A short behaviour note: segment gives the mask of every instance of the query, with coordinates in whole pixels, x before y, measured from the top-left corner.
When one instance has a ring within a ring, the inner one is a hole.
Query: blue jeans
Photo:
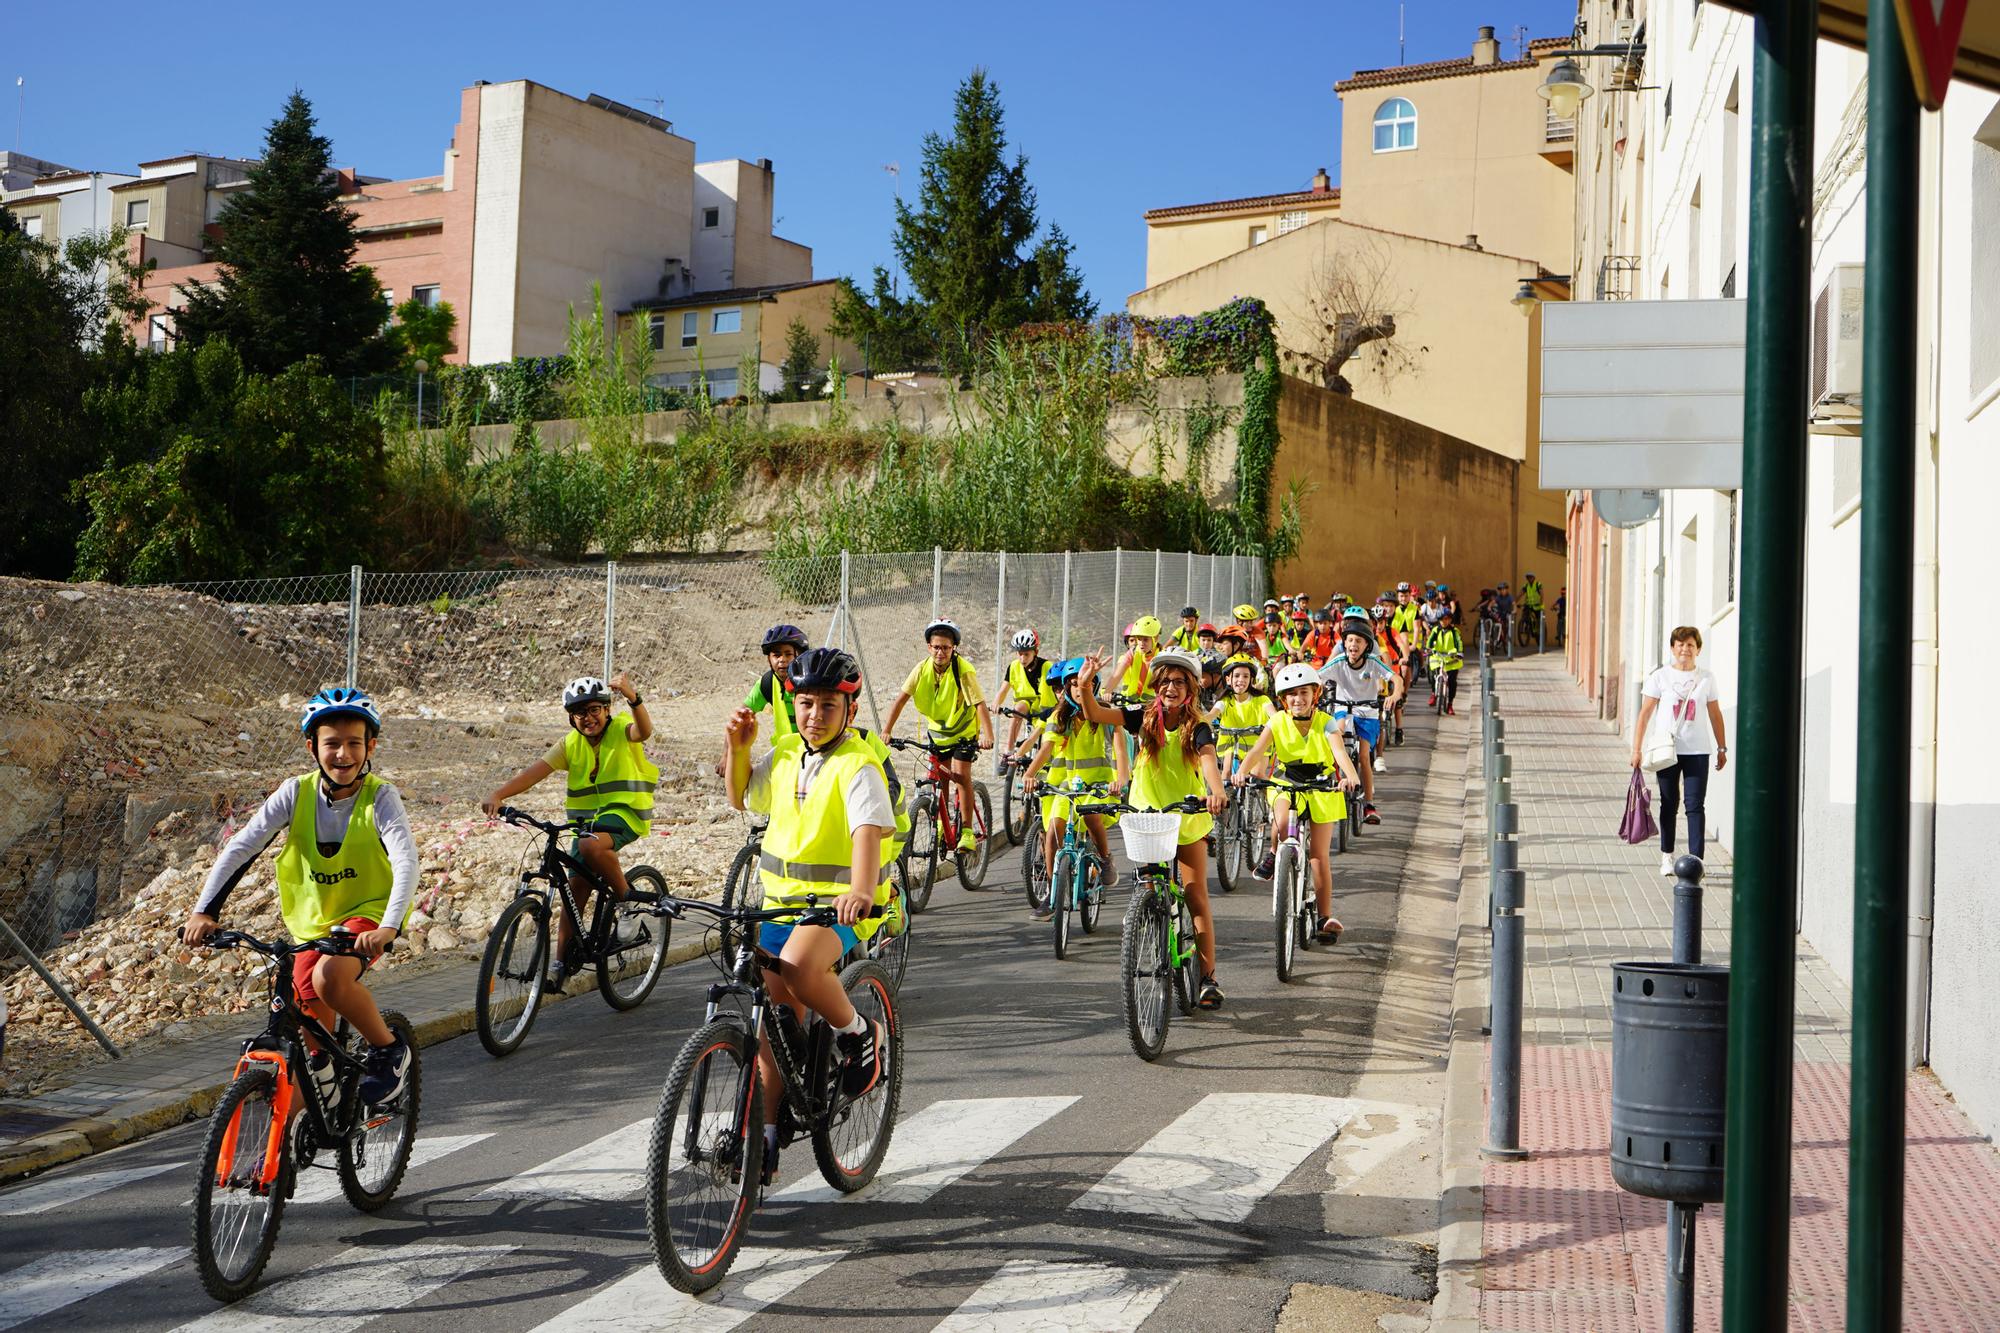
[[[1658,820],[1663,854],[1671,854],[1674,850],[1676,804],[1683,802],[1687,819],[1688,851],[1698,859],[1704,856],[1704,804],[1712,757],[1704,754],[1680,754],[1677,764],[1659,771],[1660,809]]]

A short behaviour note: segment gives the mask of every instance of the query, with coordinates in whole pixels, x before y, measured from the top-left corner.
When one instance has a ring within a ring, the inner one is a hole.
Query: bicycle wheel
[[[761,838],[746,843],[734,857],[725,882],[722,905],[725,909],[761,907],[763,900],[763,881],[755,866],[761,851]],[[755,925],[725,919],[720,922],[718,946],[725,969],[733,976],[739,950],[745,941],[754,937]]]
[[[364,1110],[359,1132],[341,1142],[337,1157],[337,1169],[343,1192],[351,1205],[362,1212],[373,1212],[386,1205],[395,1194],[407,1169],[419,1122],[421,1095],[421,1060],[412,1026],[403,1014],[386,1010],[381,1016],[394,1035],[408,1045],[411,1061],[403,1094],[392,1102]],[[353,1042],[356,1054],[365,1053],[366,1043],[357,1036]]]
[[[835,1096],[831,1113],[813,1126],[811,1136],[816,1163],[827,1184],[844,1193],[856,1192],[874,1179],[889,1145],[897,1113],[901,1077],[902,1035],[894,1004],[894,988],[880,966],[866,961],[851,965],[840,974],[841,985],[863,1020],[880,1023],[887,1033],[888,1047],[880,1052],[882,1068],[874,1087],[857,1099]],[[830,1066],[838,1078],[839,1063]]]
[[[1255,867],[1259,864],[1270,843],[1270,812],[1267,798],[1262,790],[1247,790],[1244,794],[1246,803],[1244,815],[1242,877],[1246,880],[1253,878]]]
[[[1294,875],[1297,869],[1298,851],[1288,840],[1277,850],[1273,880],[1273,914],[1276,950],[1276,973],[1280,982],[1288,982],[1293,975],[1297,944]]]
[[[604,937],[611,952],[598,958],[596,981],[601,996],[614,1010],[629,1011],[643,1002],[654,987],[663,968],[671,934],[670,918],[651,914],[650,904],[629,899],[615,903],[604,894],[598,910],[606,916]],[[640,865],[625,872],[629,888],[651,896],[655,902],[665,893],[664,880],[654,868]]]
[[[974,849],[970,852],[955,852],[959,876],[966,890],[976,890],[983,886],[989,864],[994,830],[991,814],[991,800],[989,790],[985,783],[974,783],[974,801],[976,816],[973,827],[976,835]]]
[[[550,952],[548,919],[544,904],[535,897],[521,897],[506,906],[489,935],[482,959],[475,997],[476,1027],[481,1044],[494,1057],[504,1057],[519,1047],[533,1023],[543,1000],[542,982]]]
[[[1362,832],[1364,804],[1364,796],[1360,790],[1351,795],[1347,802],[1347,825],[1348,841],[1350,845],[1360,839]]]
[[[1031,911],[1038,912],[1046,909],[1049,901],[1050,885],[1044,840],[1044,829],[1038,813],[1028,821],[1022,845],[1022,868],[1025,895]]]
[[[1200,967],[1198,945],[1190,909],[1185,899],[1181,897],[1174,902],[1174,931],[1171,937],[1176,952],[1169,962],[1172,968],[1175,997],[1182,1014],[1191,1016],[1198,1007],[1200,988]]]
[[[869,942],[873,948],[870,955],[887,973],[894,988],[899,992],[907,965],[911,920],[908,904],[907,876],[899,859],[891,870],[892,904],[888,910],[893,914],[885,919]]]
[[[1019,785],[1017,768],[1011,761],[1006,767],[1002,781],[1003,822],[1009,840],[1017,845],[1023,842],[1037,803],[1023,793]]]
[[[1170,1019],[1169,992],[1171,988],[1170,973],[1166,960],[1167,922],[1159,891],[1150,880],[1140,883],[1125,913],[1121,943],[1121,984],[1128,1034],[1134,1052],[1144,1061],[1155,1061],[1163,1051]]]
[[[920,913],[928,906],[937,875],[939,832],[933,796],[928,793],[919,795],[910,812],[911,830],[903,855],[907,870],[911,898],[910,905],[913,912]]]
[[[1065,847],[1058,852],[1049,877],[1049,895],[1055,957],[1060,960],[1066,956],[1069,940],[1069,918],[1080,892],[1080,860],[1074,849]]]
[[[292,1182],[291,1136],[280,1127],[276,1130],[280,1143],[277,1174],[267,1185],[261,1181],[272,1136],[279,1074],[271,1064],[258,1062],[236,1077],[216,1104],[201,1154],[198,1158],[192,1221],[192,1245],[204,1288],[218,1301],[236,1301],[254,1288],[273,1251]]]
[[[706,1291],[721,1281],[733,1261],[759,1193],[764,1148],[762,1090],[756,1068],[754,1042],[736,1021],[718,1020],[704,1025],[683,1045],[667,1077],[651,1133],[646,1176],[646,1222],[656,1264],[670,1285],[686,1294]]]
[[[1241,818],[1244,789],[1231,789],[1227,795],[1227,806],[1216,826],[1217,847],[1216,866],[1217,882],[1224,891],[1234,893],[1242,868],[1243,851]]]
[[[1344,816],[1336,822],[1334,828],[1334,834],[1331,844],[1331,849],[1335,855],[1349,851],[1348,819]],[[1356,796],[1348,799],[1350,803],[1359,797]]]
[[[1094,933],[1100,919],[1105,891],[1103,885],[1105,865],[1093,855],[1087,853],[1081,863],[1084,888],[1080,908],[1081,923],[1085,933]]]

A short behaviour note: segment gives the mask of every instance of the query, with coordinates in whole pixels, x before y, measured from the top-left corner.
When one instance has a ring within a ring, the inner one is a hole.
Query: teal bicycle
[[[1113,870],[1090,837],[1085,817],[1090,814],[1110,814],[1129,808],[1116,801],[1091,802],[1088,798],[1105,796],[1111,784],[1082,782],[1067,785],[1038,784],[1038,796],[1070,798],[1073,808],[1048,876],[1047,905],[1051,911],[1054,951],[1058,960],[1065,958],[1070,943],[1071,913],[1076,913],[1086,934],[1095,932],[1103,906],[1106,884]]]
[[[1126,803],[1104,803],[1099,812],[1115,811],[1123,815],[1119,827],[1128,855],[1137,864],[1135,889],[1124,919],[1120,961],[1121,981],[1128,1032],[1134,1052],[1149,1063],[1163,1053],[1173,1004],[1186,1016],[1196,1012],[1200,991],[1200,966],[1192,912],[1179,877],[1176,856],[1181,813],[1207,813],[1206,801],[1190,796],[1159,811],[1141,811]]]

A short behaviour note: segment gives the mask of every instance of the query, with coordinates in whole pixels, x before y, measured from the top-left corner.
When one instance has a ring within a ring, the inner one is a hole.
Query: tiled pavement
[[[1520,858],[1528,883],[1526,1003],[1522,1111],[1524,1162],[1485,1164],[1479,1326],[1497,1330],[1649,1331],[1662,1327],[1665,1275],[1665,1205],[1619,1191],[1609,1173],[1610,1054],[1609,963],[1669,955],[1672,883],[1659,876],[1656,847],[1629,848],[1615,837],[1629,775],[1628,752],[1551,656],[1501,665],[1497,685],[1523,830]],[[1925,1070],[1907,1084],[1905,1327],[1927,1330],[2000,1329],[2000,1156]],[[1798,948],[1790,1326],[1798,1330],[1839,1329],[1844,1319],[1849,1009],[1846,987],[1803,939]],[[1701,1212],[1697,1254],[1697,1329],[1720,1327],[1722,1209],[1711,1206]],[[1729,865],[1711,845],[1704,917],[1704,961],[1727,963]]]

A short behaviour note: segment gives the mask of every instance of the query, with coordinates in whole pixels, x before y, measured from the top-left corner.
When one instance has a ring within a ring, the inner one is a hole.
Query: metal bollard
[[[1518,868],[1498,875],[1494,909],[1491,990],[1491,1065],[1487,1134],[1481,1153],[1488,1157],[1515,1160],[1529,1155],[1520,1145],[1520,1086],[1524,983],[1524,925],[1525,875]]]
[[[1672,959],[1675,963],[1696,964],[1700,963],[1702,926],[1703,892],[1700,882],[1704,873],[1703,861],[1685,853],[1676,860],[1674,867],[1676,876],[1672,942]]]

